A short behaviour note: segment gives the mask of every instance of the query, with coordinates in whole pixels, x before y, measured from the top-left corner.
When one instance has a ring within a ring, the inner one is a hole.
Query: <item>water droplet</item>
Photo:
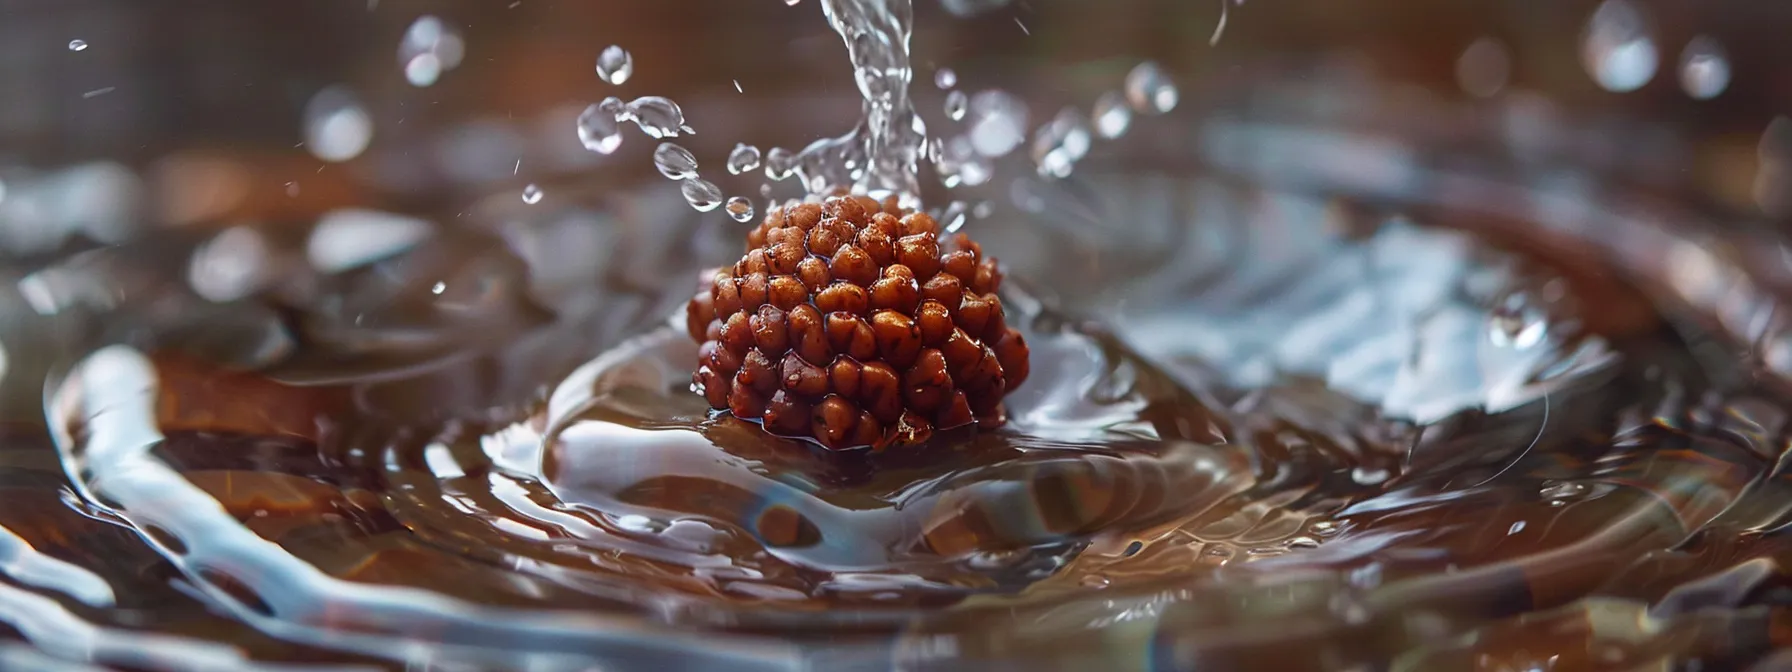
[[[802,0],[784,0],[788,6],[795,6],[799,4]]]
[[[962,120],[966,113],[968,105],[968,97],[961,91],[954,90],[947,94],[944,104],[944,113],[950,120],[957,121]]]
[[[1653,78],[1658,64],[1657,48],[1652,37],[1649,22],[1641,9],[1628,0],[1606,0],[1590,17],[1582,37],[1581,54],[1583,66],[1601,87],[1613,92],[1628,92],[1641,88]]]
[[[695,177],[697,173],[698,163],[692,153],[677,144],[666,142],[659,145],[654,152],[653,161],[660,173],[669,179],[680,180]]]
[[[725,209],[729,216],[736,221],[745,223],[753,219],[755,212],[754,207],[746,197],[736,196],[728,199],[725,205]]]
[[[636,123],[644,133],[656,139],[671,137],[678,137],[681,132],[690,133],[691,129],[687,126],[681,109],[675,102],[663,97],[655,96],[644,96],[628,103],[626,107],[626,118]]]
[[[1320,541],[1314,538],[1305,536],[1297,536],[1288,539],[1283,544],[1292,550],[1306,550],[1320,547]]]
[[[73,39],[68,44],[68,49],[71,51],[78,52],[86,50],[88,48],[88,44],[84,40],[78,39]]]
[[[1101,138],[1112,139],[1122,136],[1130,126],[1133,114],[1124,95],[1118,92],[1108,92],[1098,98],[1092,110],[1091,121],[1096,132]]]
[[[1526,521],[1520,520],[1511,524],[1508,529],[1508,536],[1514,535],[1522,531],[1526,526]]]
[[[227,302],[242,298],[257,290],[270,275],[271,247],[261,234],[252,228],[238,226],[225,230],[201,246],[192,256],[188,270],[188,283],[198,295],[212,302]]]
[[[715,209],[721,205],[723,200],[723,194],[719,188],[712,183],[697,177],[693,177],[684,181],[681,187],[681,191],[688,204],[699,212],[708,212]]]
[[[941,68],[936,71],[934,81],[936,86],[942,90],[949,90],[956,86],[958,79],[955,71],[950,68]]]
[[[1125,92],[1128,100],[1134,110],[1147,114],[1162,114],[1173,110],[1179,101],[1179,92],[1174,84],[1155,62],[1147,61],[1136,66],[1130,71],[1125,80]]]
[[[522,193],[522,199],[525,204],[535,204],[541,201],[544,195],[542,190],[535,184],[532,183],[525,186]]]
[[[794,153],[781,147],[774,147],[766,154],[764,164],[765,173],[770,180],[781,181],[790,177],[795,167],[796,157]]]
[[[1107,587],[1111,582],[1107,577],[1097,574],[1092,574],[1083,577],[1078,581],[1082,587],[1098,589]]]
[[[1701,100],[1711,99],[1722,93],[1727,88],[1731,74],[1726,52],[1720,43],[1708,36],[1701,35],[1690,40],[1683,51],[1680,62],[1680,80],[1683,90],[1691,97]]]
[[[972,215],[978,219],[986,219],[993,214],[993,204],[989,201],[982,201],[975,206],[972,211]]]
[[[945,232],[954,233],[960,230],[966,222],[968,205],[961,201],[951,201],[935,219],[941,224]]]
[[[449,24],[434,16],[426,15],[418,18],[407,30],[398,48],[398,61],[403,69],[406,80],[414,86],[426,87],[435,83],[442,74],[458,66],[464,55],[464,42]]]
[[[598,57],[596,64],[596,72],[600,78],[607,83],[614,85],[624,84],[632,74],[633,65],[631,54],[617,45],[612,45],[603,50]]]
[[[752,171],[758,168],[761,162],[761,152],[757,147],[740,142],[729,154],[726,167],[730,174],[738,175]]]
[[[1029,111],[1025,103],[1013,95],[1001,90],[985,90],[971,97],[969,109],[968,134],[971,148],[979,155],[994,158],[1005,156],[1025,141],[1028,123]]]
[[[963,136],[957,136],[945,141],[940,147],[939,155],[935,161],[935,166],[943,184],[950,189],[962,186],[977,186],[987,183],[993,176],[994,167],[990,160],[977,152],[972,140]]]
[[[297,197],[300,193],[300,186],[297,181],[284,183],[284,189],[287,196],[292,197]]]
[[[307,103],[304,114],[305,147],[316,157],[327,162],[344,162],[359,156],[370,144],[373,133],[373,122],[356,95],[345,87],[331,86],[316,93]]]
[[[1524,295],[1513,294],[1489,314],[1489,340],[1495,346],[1520,350],[1527,350],[1543,342],[1548,334],[1548,315],[1539,308],[1528,304]]]
[[[1308,527],[1313,534],[1321,536],[1330,536],[1338,533],[1338,525],[1335,521],[1329,520],[1321,520],[1315,522]]]
[[[1456,62],[1456,76],[1460,87],[1470,95],[1483,98],[1492,97],[1505,88],[1510,76],[1510,57],[1504,45],[1497,40],[1490,38],[1480,38],[1465,49]]]
[[[618,148],[622,140],[619,123],[612,112],[605,110],[602,104],[594,104],[587,107],[579,116],[577,122],[577,131],[580,142],[588,150],[603,154],[611,154]]]
[[[1539,493],[1540,497],[1558,505],[1564,501],[1578,498],[1588,493],[1591,489],[1583,483],[1566,481],[1545,481]]]
[[[1359,465],[1352,470],[1351,475],[1352,480],[1360,485],[1376,485],[1385,481],[1392,475],[1388,470],[1364,465]]]
[[[1091,146],[1091,136],[1083,114],[1073,107],[1066,107],[1050,122],[1036,130],[1031,150],[1032,157],[1041,176],[1063,178],[1071,173],[1075,163],[1086,156]]]
[[[614,96],[610,96],[597,103],[597,107],[605,113],[610,115],[615,121],[620,122],[630,119],[627,105],[620,99]]]

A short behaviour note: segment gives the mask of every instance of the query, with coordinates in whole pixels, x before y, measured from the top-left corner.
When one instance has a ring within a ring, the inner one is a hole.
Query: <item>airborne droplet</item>
[[[632,55],[621,47],[613,45],[603,50],[600,54],[596,63],[596,72],[600,78],[607,83],[614,85],[624,84],[631,77],[633,68]]]
[[[613,112],[605,110],[602,104],[593,104],[585,109],[577,119],[577,131],[580,142],[588,150],[603,154],[611,154],[618,148],[622,140],[619,123]]]
[[[1134,110],[1147,114],[1161,114],[1171,111],[1179,103],[1179,91],[1167,76],[1155,62],[1147,61],[1136,66],[1130,71],[1125,80],[1126,95]]]
[[[681,132],[690,133],[691,129],[687,126],[681,109],[675,102],[663,97],[655,96],[646,96],[627,103],[626,110],[627,119],[635,122],[645,134],[656,139],[679,136]]]
[[[522,199],[525,204],[535,204],[541,201],[544,195],[543,191],[535,184],[531,183],[525,187],[522,193]]]
[[[740,143],[730,152],[726,166],[729,174],[738,175],[752,171],[758,168],[761,162],[761,152],[756,146]]]
[[[697,176],[698,162],[692,153],[677,144],[666,142],[659,145],[654,152],[653,161],[660,173],[669,179],[676,180],[683,180]]]
[[[755,213],[753,204],[745,197],[736,196],[728,199],[724,208],[730,217],[736,221],[745,223],[753,219]]]
[[[688,204],[699,212],[708,212],[715,209],[721,205],[723,197],[721,190],[712,183],[697,177],[692,177],[684,181],[681,187],[681,191]]]

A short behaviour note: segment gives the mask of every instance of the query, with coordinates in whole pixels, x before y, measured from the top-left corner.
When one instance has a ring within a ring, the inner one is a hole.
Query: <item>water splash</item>
[[[918,166],[926,140],[926,124],[912,108],[908,89],[913,76],[909,50],[913,19],[912,4],[907,0],[823,0],[823,14],[846,45],[863,102],[861,120],[851,132],[843,136],[818,140],[798,153],[795,171],[806,189],[816,193],[839,186],[848,186],[859,191],[889,191],[912,203],[919,193]]]

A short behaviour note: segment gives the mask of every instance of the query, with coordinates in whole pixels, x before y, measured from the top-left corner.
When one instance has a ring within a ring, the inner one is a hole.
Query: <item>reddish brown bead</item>
[[[884,362],[898,369],[907,369],[919,354],[922,347],[921,335],[918,328],[909,317],[893,310],[884,310],[872,315],[871,327],[877,342],[879,354]]]
[[[844,282],[836,282],[815,295],[814,304],[817,309],[823,312],[844,312],[854,314],[865,314],[871,305],[870,295],[864,287]]]
[[[774,393],[766,404],[763,416],[766,427],[776,433],[789,436],[803,436],[809,433],[812,409],[808,401],[781,390]]]
[[[935,235],[931,231],[901,237],[896,243],[897,262],[909,267],[917,278],[928,279],[937,273],[941,266],[940,249]]]
[[[846,447],[852,431],[857,423],[859,411],[851,402],[838,395],[829,395],[813,408],[812,427],[815,438],[825,447],[837,450]]]
[[[807,288],[793,276],[787,275],[780,275],[770,279],[768,294],[768,302],[782,310],[790,310],[808,300],[809,293]]]
[[[822,209],[818,204],[808,203],[796,205],[788,214],[786,220],[787,225],[795,227],[803,231],[810,231],[822,219]]]
[[[828,268],[828,264],[819,258],[811,256],[804,259],[798,264],[797,277],[810,292],[817,292],[832,282],[832,274]]]
[[[917,310],[915,322],[919,328],[924,344],[936,347],[942,345],[955,329],[955,325],[949,312],[945,306],[937,301],[929,300],[923,302]]]
[[[754,338],[755,347],[769,357],[777,357],[783,355],[789,348],[788,328],[785,313],[774,305],[762,306],[750,320],[750,325]]]
[[[911,278],[897,277],[884,277],[871,285],[869,307],[873,310],[885,310],[912,313],[920,301],[920,292]]]
[[[835,312],[827,315],[827,328],[829,343],[836,354],[842,354],[855,359],[866,360],[876,356],[877,348],[874,334],[865,319],[854,314],[843,312]]]
[[[1002,301],[995,294],[1002,277],[994,261],[963,234],[952,237],[952,251],[942,253],[938,221],[922,213],[903,212],[894,198],[880,201],[843,192],[822,202],[775,208],[746,234],[748,249],[734,265],[701,277],[702,290],[685,305],[686,332],[700,345],[692,382],[710,406],[762,424],[772,434],[812,440],[830,449],[881,448],[924,441],[938,429],[1004,421],[1003,396],[1027,379],[1029,350],[1019,331],[1008,325]]]

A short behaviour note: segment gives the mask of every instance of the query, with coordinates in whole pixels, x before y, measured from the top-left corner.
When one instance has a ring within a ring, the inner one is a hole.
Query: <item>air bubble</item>
[[[1658,65],[1658,54],[1649,23],[1642,10],[1628,0],[1606,0],[1590,17],[1582,37],[1582,62],[1586,70],[1601,87],[1611,92],[1628,92],[1641,88],[1653,78]]]
[[[622,85],[631,77],[633,68],[632,55],[617,45],[611,45],[603,50],[598,57],[595,69],[598,76],[607,83],[614,85]]]
[[[1726,53],[1721,44],[1711,37],[1701,35],[1689,41],[1681,55],[1679,72],[1682,89],[1694,99],[1707,100],[1718,96],[1727,88],[1731,75]]]
[[[619,123],[614,113],[606,110],[602,104],[594,104],[587,107],[577,120],[577,131],[580,142],[588,150],[602,154],[611,154],[618,148],[622,140]]]
[[[659,145],[656,149],[653,156],[653,163],[662,175],[673,180],[683,180],[697,176],[698,162],[690,151],[674,143],[666,142]]]
[[[699,212],[709,212],[720,206],[723,200],[723,194],[719,188],[712,183],[697,177],[684,180],[681,189],[682,194],[689,205]]]
[[[969,104],[968,97],[962,91],[954,90],[947,94],[944,104],[944,112],[948,119],[958,122],[964,118]]]
[[[1094,105],[1091,115],[1091,122],[1096,134],[1105,139],[1113,139],[1122,136],[1129,128],[1133,117],[1133,113],[1124,95],[1118,92],[1108,92],[1099,97]]]
[[[761,152],[757,147],[740,142],[729,154],[726,166],[729,174],[738,175],[752,171],[758,168],[761,162]]]
[[[1127,98],[1134,110],[1147,114],[1162,114],[1173,110],[1179,101],[1179,91],[1167,76],[1155,62],[1147,61],[1136,66],[1130,71],[1125,80],[1125,90]]]
[[[753,219],[755,213],[754,207],[746,197],[736,196],[728,199],[724,208],[729,216],[736,221],[744,223]]]
[[[535,204],[540,202],[544,195],[543,191],[534,183],[526,185],[522,192],[522,199],[525,204]]]

